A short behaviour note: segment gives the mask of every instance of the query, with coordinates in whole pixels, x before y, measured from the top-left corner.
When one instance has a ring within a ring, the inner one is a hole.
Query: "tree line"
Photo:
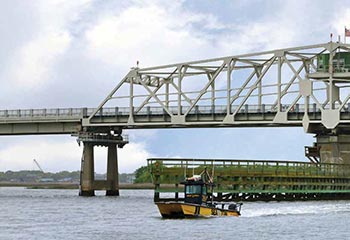
[[[0,182],[35,182],[46,181],[61,182],[59,181],[66,182],[80,182],[80,171],[61,171],[56,173],[37,171],[39,170],[23,170],[21,171],[12,171],[0,172]],[[119,173],[119,183],[151,183],[152,179],[150,174],[146,166],[143,166],[137,169],[136,169],[134,173]],[[105,178],[105,174],[96,174],[94,178]]]

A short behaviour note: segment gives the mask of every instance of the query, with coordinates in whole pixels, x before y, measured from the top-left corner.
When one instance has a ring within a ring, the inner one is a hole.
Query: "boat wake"
[[[299,215],[327,214],[332,213],[339,212],[346,213],[350,213],[350,201],[336,202],[328,201],[326,202],[297,202],[291,203],[264,203],[246,204],[243,212],[242,213],[241,217],[274,217],[278,216]]]

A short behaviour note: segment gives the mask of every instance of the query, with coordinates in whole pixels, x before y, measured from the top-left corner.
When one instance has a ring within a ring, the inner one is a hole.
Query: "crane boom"
[[[33,159],[33,161],[42,173],[43,172],[44,172],[40,165],[39,164],[36,160],[37,159]]]

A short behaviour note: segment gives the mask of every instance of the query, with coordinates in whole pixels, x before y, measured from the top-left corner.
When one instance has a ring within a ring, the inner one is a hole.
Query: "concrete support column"
[[[344,135],[346,134],[342,135],[335,135],[337,136],[329,135],[321,135],[317,136],[317,146],[320,147],[320,159],[321,163],[327,163],[346,164],[350,164],[350,135]]]
[[[108,145],[107,174],[107,185],[106,196],[119,196],[119,183],[118,168],[117,149],[117,145],[115,144],[110,144]]]
[[[94,196],[94,167],[94,145],[90,143],[84,143],[83,155],[81,173],[80,191],[79,194],[81,196]]]

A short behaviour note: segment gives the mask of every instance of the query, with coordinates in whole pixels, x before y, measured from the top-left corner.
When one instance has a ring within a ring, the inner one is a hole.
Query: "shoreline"
[[[55,182],[49,183],[40,183],[36,182],[30,183],[25,182],[21,183],[15,182],[0,182],[0,187],[24,187],[30,189],[79,189],[79,183],[59,183]],[[119,189],[154,189],[154,185],[151,183],[133,183],[135,184],[129,183],[120,183],[119,185]]]

